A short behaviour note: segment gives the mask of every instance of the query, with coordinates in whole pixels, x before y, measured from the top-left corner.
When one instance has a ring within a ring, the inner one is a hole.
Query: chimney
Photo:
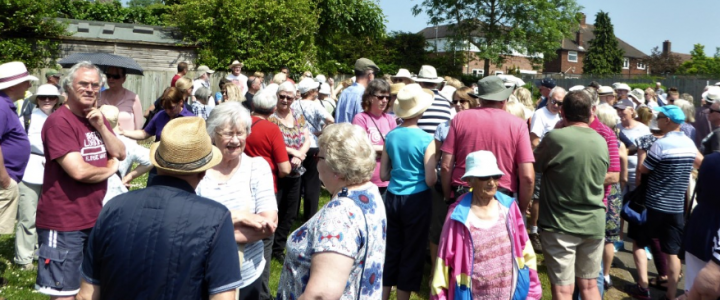
[[[582,42],[582,29],[576,32],[576,43],[579,47],[583,47]]]
[[[582,28],[586,28],[586,15],[583,13],[581,13],[580,23],[580,27]]]
[[[669,40],[665,40],[663,43],[663,47],[662,54],[666,56],[671,54],[671,43]]]

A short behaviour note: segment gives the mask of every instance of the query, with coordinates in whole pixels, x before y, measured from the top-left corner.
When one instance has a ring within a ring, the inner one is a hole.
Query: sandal
[[[657,277],[650,279],[648,282],[648,286],[660,290],[665,291],[667,290],[667,286],[668,280],[666,279],[661,279],[658,277]]]

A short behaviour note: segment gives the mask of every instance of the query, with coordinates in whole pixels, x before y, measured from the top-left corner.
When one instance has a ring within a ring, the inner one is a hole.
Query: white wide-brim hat
[[[702,94],[702,99],[706,101],[708,103],[713,103],[720,99],[720,87],[717,87],[713,86],[703,93]]]
[[[39,86],[37,91],[36,94],[31,97],[30,98],[31,103],[38,105],[37,104],[37,99],[35,99],[39,96],[51,96],[58,97],[58,100],[60,104],[64,103],[65,99],[65,97],[61,94],[56,86],[52,84],[44,84]]]
[[[417,82],[422,82],[439,83],[445,80],[441,77],[439,77],[438,78],[436,69],[432,66],[427,65],[423,65],[420,70],[417,76],[410,78],[414,81]]]
[[[433,104],[434,97],[428,93],[424,91],[422,87],[418,84],[409,84],[404,87],[398,92],[396,101],[393,106],[393,111],[398,118],[407,119],[413,118],[423,113]]]
[[[408,69],[400,68],[402,69],[399,69],[398,73],[392,76],[392,78],[406,78],[411,79],[412,77],[412,76]]]
[[[0,65],[0,90],[3,90],[21,83],[27,81],[38,81],[37,77],[30,75],[24,63],[20,62],[11,62]]]
[[[483,150],[473,152],[467,155],[466,159],[465,168],[465,173],[462,177],[462,179],[469,177],[487,177],[491,176],[506,175],[498,168],[497,160],[493,153],[489,151]]]
[[[621,83],[614,87],[615,90],[625,90],[629,92],[631,91],[631,89],[628,85],[624,83]]]

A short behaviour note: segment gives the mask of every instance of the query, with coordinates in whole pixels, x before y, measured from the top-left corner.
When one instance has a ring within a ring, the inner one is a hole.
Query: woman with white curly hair
[[[332,195],[332,199],[307,222],[293,232],[287,242],[287,255],[284,262],[276,299],[316,299],[321,296],[328,299],[380,299],[383,267],[385,258],[386,218],[385,208],[377,187],[370,180],[376,165],[375,159],[376,153],[364,130],[358,126],[345,123],[327,126],[319,139],[319,152],[317,158],[319,175],[326,188]]]

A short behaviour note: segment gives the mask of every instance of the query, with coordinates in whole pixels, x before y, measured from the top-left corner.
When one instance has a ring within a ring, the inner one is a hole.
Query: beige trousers
[[[12,234],[15,230],[15,222],[17,215],[17,211],[19,195],[19,188],[17,182],[11,179],[10,185],[5,189],[0,188],[0,234]]]

